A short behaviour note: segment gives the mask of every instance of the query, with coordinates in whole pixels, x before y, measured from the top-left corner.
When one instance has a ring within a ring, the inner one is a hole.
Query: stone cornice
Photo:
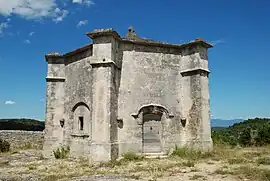
[[[121,68],[114,63],[116,62],[111,61],[109,62],[96,62],[90,63],[94,69],[94,67],[97,67],[103,66],[104,67],[113,65],[114,66],[119,69]]]
[[[65,82],[66,78],[64,77],[46,77],[46,81],[49,82]]]
[[[163,47],[174,48],[178,48],[180,49],[189,47],[197,45],[200,45],[204,47],[205,48],[210,48],[214,47],[210,44],[202,40],[198,40],[183,44],[173,44],[157,42],[150,42],[138,41],[122,40],[121,41],[125,43],[126,43],[142,45],[149,46]]]
[[[111,60],[107,58],[103,58],[103,59],[95,57],[91,57],[91,59],[89,56],[91,66],[93,67],[102,66],[110,66],[112,65],[119,69],[121,69],[121,67],[112,60]]]
[[[112,36],[117,39],[121,40],[121,38],[118,33],[111,28],[107,29],[97,29],[91,32],[86,34],[86,35],[92,39],[97,38],[95,37],[106,36]]]
[[[206,73],[207,75],[211,72],[207,69],[199,68],[193,68],[191,69],[186,69],[182,71],[180,71],[181,75],[184,76],[189,74],[193,74]]]

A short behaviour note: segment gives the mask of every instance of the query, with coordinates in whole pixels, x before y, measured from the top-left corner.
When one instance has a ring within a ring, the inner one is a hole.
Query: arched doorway
[[[166,129],[166,121],[168,118],[172,118],[173,116],[169,114],[168,110],[162,106],[160,105],[150,104],[148,105],[142,106],[139,110],[137,114],[133,114],[132,116],[136,119],[139,125],[141,125],[142,143],[142,153],[146,154],[149,153],[160,153],[164,151],[165,135]]]

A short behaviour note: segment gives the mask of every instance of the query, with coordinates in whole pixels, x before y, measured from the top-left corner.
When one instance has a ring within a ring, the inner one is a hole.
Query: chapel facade
[[[45,139],[43,149],[45,157],[51,157],[55,149],[62,145],[70,147],[70,156],[85,156],[90,158],[94,161],[106,161],[118,158],[123,154],[130,151],[140,154],[165,154],[168,150],[176,145],[190,147],[202,150],[208,150],[212,149],[210,118],[208,51],[212,46],[202,39],[198,39],[184,44],[176,45],[140,38],[131,26],[123,39],[114,29],[97,29],[86,35],[92,39],[92,43],[76,50],[65,54],[51,53],[45,56],[48,66],[48,70],[46,79],[47,85],[46,117],[45,124]]]

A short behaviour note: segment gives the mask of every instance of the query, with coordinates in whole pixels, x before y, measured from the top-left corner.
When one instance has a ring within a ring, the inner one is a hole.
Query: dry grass
[[[268,169],[262,169],[257,167],[246,165],[248,166],[241,166],[234,171],[234,174],[250,180],[257,181],[270,181],[270,170]]]
[[[257,163],[259,164],[266,165],[270,165],[270,157],[261,157],[257,159]]]
[[[196,180],[205,179],[205,176],[200,175],[197,174],[193,175],[191,178],[190,176],[190,180]]]
[[[116,174],[129,179],[142,180],[177,180],[184,178],[187,174],[185,180],[218,180],[222,176],[231,176],[231,181],[234,181],[233,178],[245,178],[256,181],[270,181],[270,169],[257,167],[258,165],[267,166],[270,164],[270,154],[269,150],[262,148],[251,148],[247,149],[222,147],[215,147],[213,152],[209,153],[195,151],[184,148],[178,148],[170,157],[162,159],[148,159],[137,155],[133,153],[124,154],[122,159],[116,161],[104,162],[97,164],[90,164],[88,160],[84,158],[72,159],[47,160],[38,155],[36,160],[31,162],[15,162],[19,166],[1,165],[0,172],[12,175],[22,175],[24,174],[33,175],[41,180],[51,180],[64,179],[68,180],[73,177],[88,175],[111,174]],[[14,155],[10,153],[0,155],[0,158],[11,157]]]

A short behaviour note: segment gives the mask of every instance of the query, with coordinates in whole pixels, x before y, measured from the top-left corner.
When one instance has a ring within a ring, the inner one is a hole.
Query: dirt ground
[[[64,181],[72,180],[81,181],[130,181],[134,180],[151,181],[187,181],[196,180],[201,181],[205,180],[218,181],[270,181],[270,148],[251,148],[245,149],[237,148],[233,149],[223,148],[216,148],[213,153],[203,157],[193,157],[192,155],[182,156],[171,156],[166,158],[162,158],[133,160],[124,160],[106,163],[92,164],[87,160],[82,158],[78,159],[44,159],[41,154],[40,150],[29,149],[27,150],[19,150],[0,154],[0,181],[53,181],[57,180]]]

